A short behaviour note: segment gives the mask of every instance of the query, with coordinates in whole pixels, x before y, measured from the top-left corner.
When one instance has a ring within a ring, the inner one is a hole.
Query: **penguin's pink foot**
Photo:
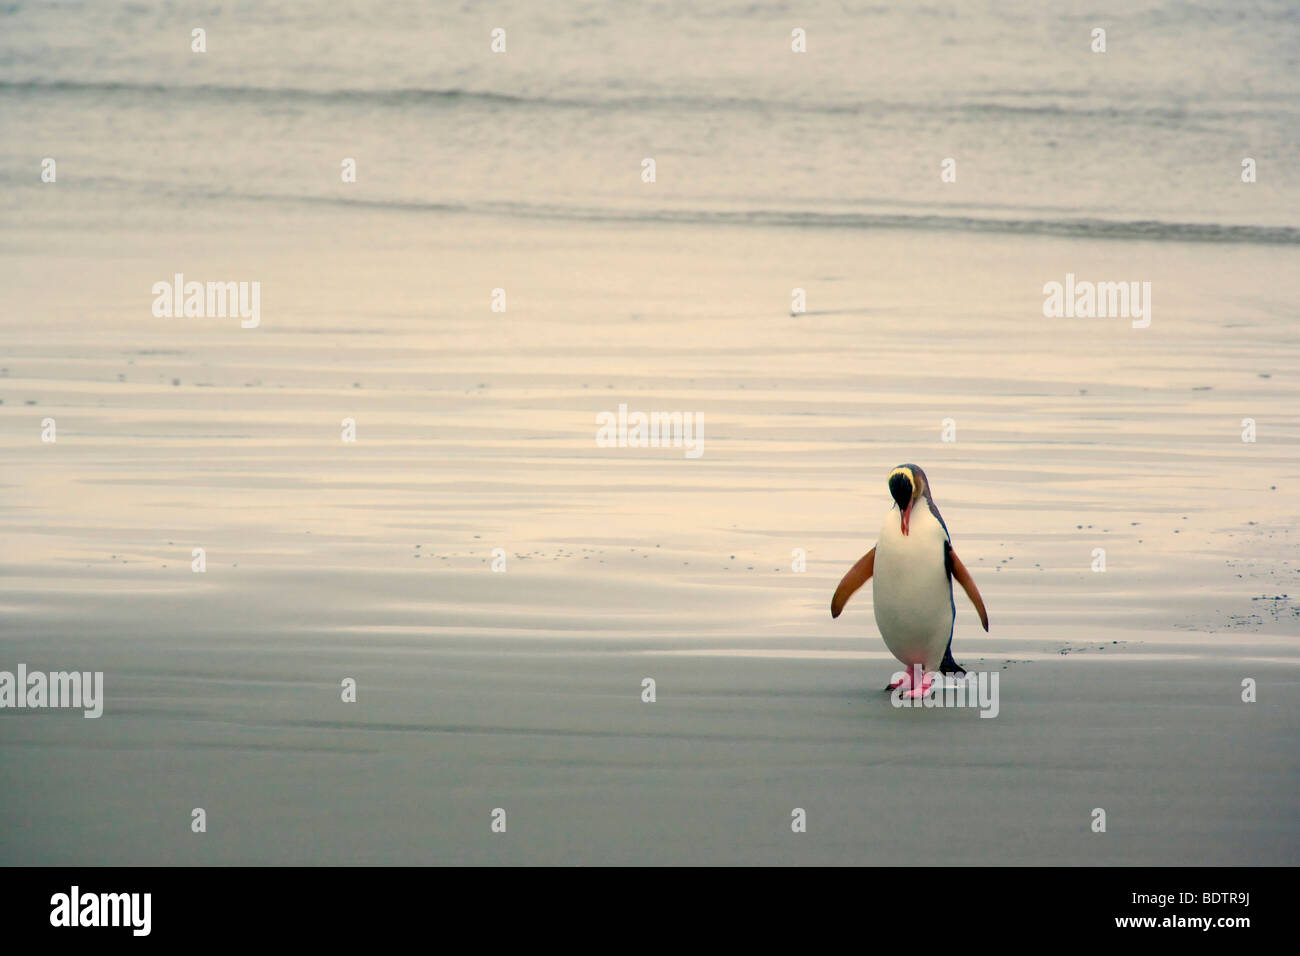
[[[914,685],[904,692],[903,696],[911,699],[915,699],[925,697],[929,692],[933,684],[934,678],[934,674],[925,674],[919,685]]]
[[[912,676],[910,671],[903,671],[895,674],[885,689],[888,691],[893,691],[901,687],[906,690],[912,686]]]

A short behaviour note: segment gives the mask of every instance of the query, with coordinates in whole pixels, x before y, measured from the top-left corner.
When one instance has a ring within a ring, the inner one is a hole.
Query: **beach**
[[[1022,61],[966,51],[955,61],[964,99],[921,81],[900,38],[873,79],[820,60],[801,80],[746,53],[780,23],[773,48],[788,57],[788,18],[690,21],[645,12],[642,39],[580,4],[518,17],[505,74],[445,37],[489,27],[458,14],[441,24],[432,78],[398,56],[418,10],[409,4],[347,46],[348,23],[324,21],[306,33],[265,18],[228,76],[161,45],[190,19],[164,15],[139,49],[99,63],[73,32],[52,74],[21,53],[52,29],[53,12],[20,4],[0,53],[0,112],[8,128],[0,242],[0,669],[103,672],[103,717],[51,710],[0,711],[0,864],[908,865],[1295,865],[1300,689],[1300,325],[1300,236],[1293,171],[1300,84],[1278,64],[1296,24],[1281,5],[1253,6],[1247,26],[1165,22],[1154,4],[1125,21],[1153,58],[1085,78],[1086,61],[1065,60],[1054,95]],[[987,634],[959,589],[953,655],[972,672],[998,675],[998,710],[897,708],[882,689],[895,667],[876,629],[868,586],[832,621],[834,585],[875,542],[890,501],[885,476],[902,461],[919,463],[991,617]],[[175,278],[260,285],[257,327],[235,315],[157,316],[153,288]],[[1146,316],[1046,316],[1044,285],[1077,281],[1150,283]],[[697,415],[699,447],[601,447],[597,420],[620,410]],[[930,35],[922,53],[987,38],[988,20],[974,14]],[[1092,22],[1083,9],[998,35],[1004,45]],[[577,44],[559,25],[587,31],[586,59],[544,57],[532,44]],[[1216,49],[1217,87],[1170,51]],[[863,14],[855,29],[909,37],[903,15]],[[649,50],[670,34],[678,74],[663,79]],[[938,160],[957,152],[959,193],[943,194]],[[1242,147],[1261,154],[1261,181],[1240,182]],[[38,178],[45,155],[59,158],[57,183]],[[359,157],[357,183],[339,181],[345,156]],[[640,180],[646,155],[659,157],[656,183]],[[1088,148],[1100,128],[1126,146]]]

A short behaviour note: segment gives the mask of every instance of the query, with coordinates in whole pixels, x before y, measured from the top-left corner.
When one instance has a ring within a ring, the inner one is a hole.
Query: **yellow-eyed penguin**
[[[977,611],[984,629],[988,630],[988,614],[974,581],[951,546],[947,528],[933,500],[925,472],[915,464],[902,464],[889,473],[888,486],[895,503],[886,515],[877,544],[849,570],[836,589],[831,604],[832,617],[838,617],[852,594],[874,576],[873,600],[876,623],[889,651],[908,668],[903,683],[914,697],[928,691],[929,679],[917,687],[912,680],[913,668],[920,668],[921,674],[966,672],[952,657],[951,644],[955,615],[952,581],[956,577]]]

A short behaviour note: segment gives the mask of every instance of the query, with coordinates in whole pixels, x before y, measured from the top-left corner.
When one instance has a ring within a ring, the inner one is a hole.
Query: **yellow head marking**
[[[907,465],[897,467],[891,471],[887,479],[887,485],[891,487],[891,494],[893,493],[892,489],[898,477],[906,479],[911,490],[911,500],[915,500],[926,493],[926,480],[924,474],[919,468]]]
[[[897,475],[904,475],[915,489],[918,485],[914,474],[911,468],[904,466],[900,466],[891,471],[887,479],[887,484]]]

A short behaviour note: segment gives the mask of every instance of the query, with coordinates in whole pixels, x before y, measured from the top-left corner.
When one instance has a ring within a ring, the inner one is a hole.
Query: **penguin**
[[[834,593],[831,604],[832,618],[837,618],[852,595],[873,576],[873,603],[876,622],[887,648],[908,669],[902,681],[889,684],[888,691],[902,685],[915,697],[928,691],[930,678],[923,678],[923,687],[912,682],[915,667],[921,675],[967,673],[952,657],[951,645],[955,616],[952,579],[958,580],[978,613],[985,632],[989,629],[987,611],[974,581],[952,547],[947,527],[933,499],[926,473],[916,464],[903,464],[889,472],[887,483],[894,504],[886,515],[876,545],[847,572]]]

